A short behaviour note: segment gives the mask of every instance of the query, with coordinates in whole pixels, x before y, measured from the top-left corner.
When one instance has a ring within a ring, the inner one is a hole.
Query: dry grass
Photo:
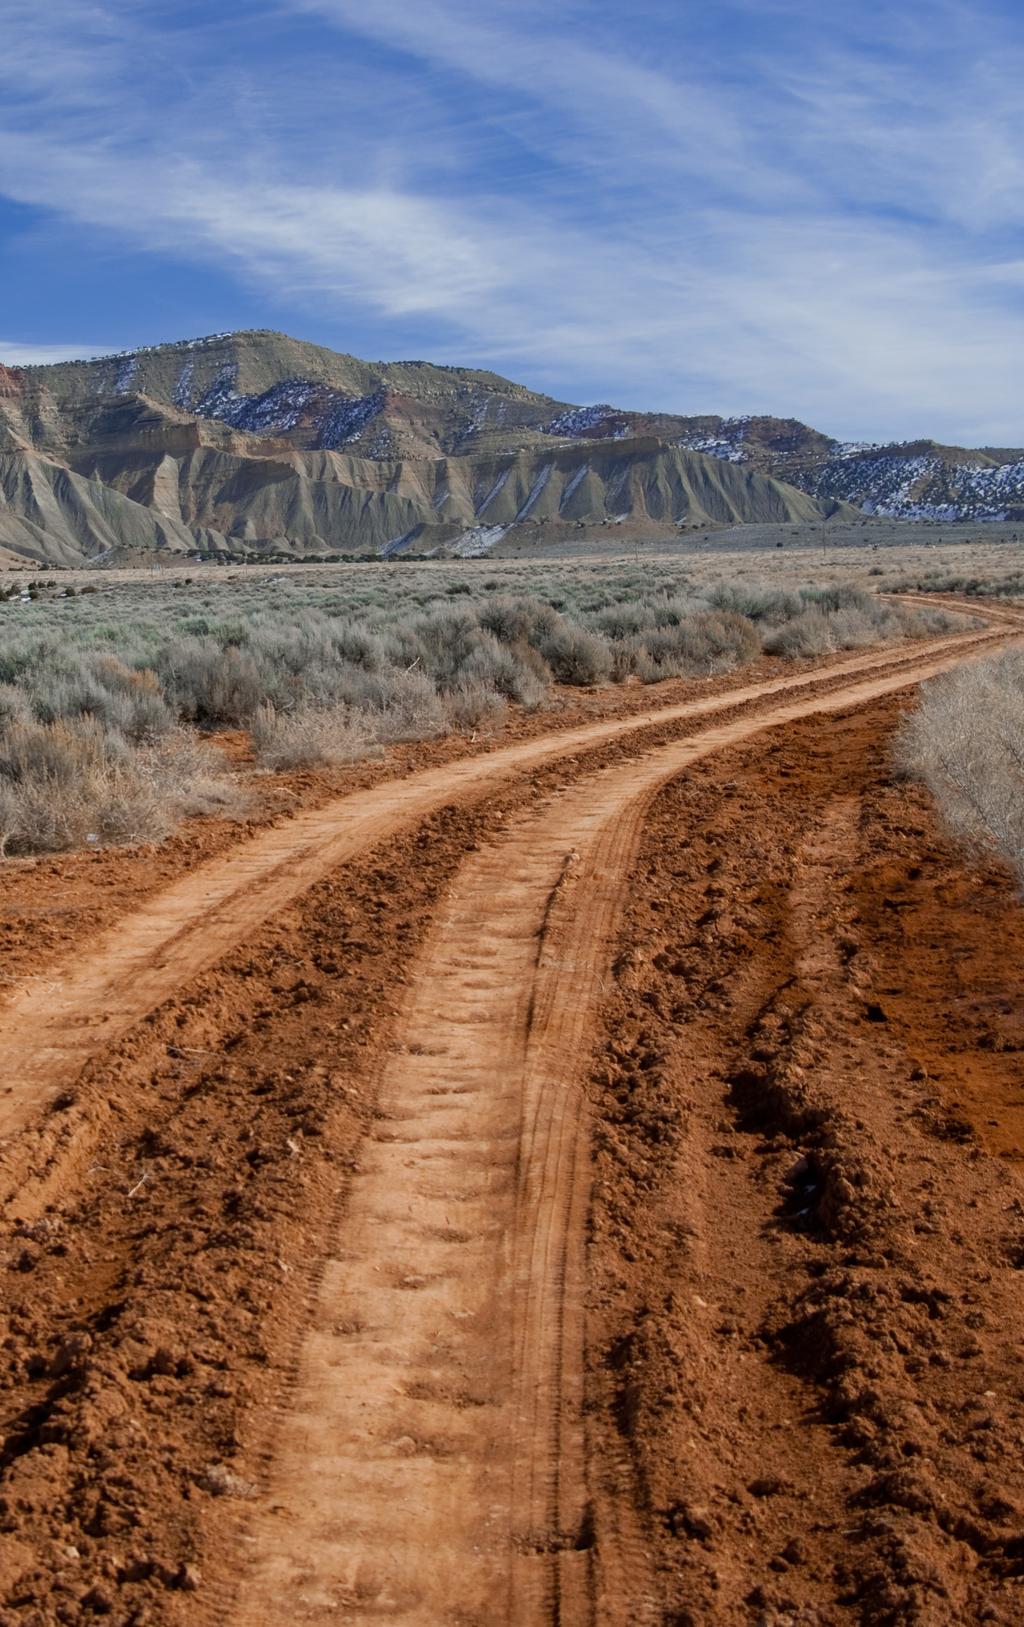
[[[359,760],[372,754],[374,743],[359,715],[345,705],[321,706],[307,704],[289,712],[280,712],[267,702],[258,708],[249,730],[257,759],[266,767],[277,770],[295,769],[324,764],[341,764]]]
[[[240,793],[224,773],[214,751],[185,730],[174,730],[149,745],[135,746],[91,716],[45,723],[24,719],[9,724],[0,735],[0,854],[57,851],[82,846],[160,840],[171,832],[184,814],[240,811]]]
[[[919,708],[906,720],[897,741],[897,760],[904,772],[925,782],[950,828],[975,851],[994,851],[1010,863],[1024,889],[1024,652],[1010,651],[941,676],[924,686]]]

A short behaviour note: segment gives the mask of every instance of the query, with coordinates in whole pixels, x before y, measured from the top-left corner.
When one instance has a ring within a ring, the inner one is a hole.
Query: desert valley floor
[[[893,773],[892,738],[921,681],[1024,639],[1024,612],[1013,600],[927,595],[969,618],[930,639],[803,660],[766,659],[716,677],[561,691],[549,707],[341,768],[265,773],[245,818],[195,817],[165,843],[9,859],[0,869],[0,1189],[4,1234],[0,1627],[274,1627],[287,1622],[532,1627],[1018,1623],[1024,1618],[1024,1310],[1019,1289],[1024,1258],[1024,912],[1007,871],[963,855],[921,787]],[[913,593],[899,574],[987,563],[979,551],[849,549],[816,569]],[[809,572],[791,551],[700,560],[695,571]],[[244,730],[219,739],[241,776],[253,765]]]

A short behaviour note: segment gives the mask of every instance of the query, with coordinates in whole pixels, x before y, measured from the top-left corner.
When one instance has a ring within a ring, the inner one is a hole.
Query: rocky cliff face
[[[931,441],[889,444],[843,443],[820,434],[792,419],[697,419],[679,442],[708,455],[766,470],[819,499],[850,503],[878,516],[905,519],[963,520],[1012,519],[1024,516],[1024,450],[948,448]]]
[[[99,556],[127,558],[155,549],[245,555],[325,555],[445,550],[464,555],[484,553],[520,528],[557,530],[585,524],[638,522],[668,534],[677,526],[819,520],[837,507],[774,477],[766,463],[706,456],[679,444],[682,419],[570,407],[487,372],[421,363],[369,364],[269,332],[215,336],[96,360],[24,369],[0,404],[0,547],[65,564]]]
[[[619,411],[608,404],[578,407],[526,389],[491,372],[419,362],[369,363],[266,330],[216,335],[93,360],[0,373],[0,399],[6,391],[23,399],[35,448],[60,455],[98,404],[145,398],[161,407],[251,436],[271,438],[303,451],[342,451],[377,461],[510,455],[559,443],[656,439],[668,446],[747,467],[797,487],[814,498],[858,504],[868,512],[895,517],[980,518],[1006,516],[1024,500],[1024,449],[966,451],[925,442],[896,445],[842,443],[794,419],[757,416],[730,418]]]

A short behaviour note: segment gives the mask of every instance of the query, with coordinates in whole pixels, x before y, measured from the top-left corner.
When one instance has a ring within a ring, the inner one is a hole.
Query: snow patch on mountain
[[[547,484],[551,474],[553,465],[546,463],[536,478],[525,502],[519,510],[516,516],[516,523],[523,521],[529,514],[539,499]]]
[[[199,416],[217,419],[235,425],[235,415],[248,399],[238,393],[235,388],[237,369],[232,363],[226,363],[219,371],[211,385],[194,409]],[[195,364],[189,363],[189,368]]]
[[[503,488],[507,481],[511,470],[506,467],[498,476],[482,501],[478,503],[476,510],[478,516],[483,515],[487,509]]]
[[[125,394],[129,393],[138,368],[137,356],[131,355],[123,359],[117,371],[113,388],[115,394]]]
[[[722,420],[718,434],[706,435],[694,431],[680,438],[676,443],[681,449],[695,452],[724,461],[739,463],[749,461],[749,454],[745,445],[746,431],[751,421],[748,415]]]
[[[486,429],[497,430],[504,426],[508,415],[508,402],[488,395],[475,396],[473,392],[467,392],[468,398],[474,401],[469,416],[463,428],[458,432],[456,443],[460,446]]]
[[[865,512],[887,518],[943,520],[1003,520],[1011,509],[1024,508],[1024,459],[996,466],[978,463],[950,463],[937,455],[917,454],[902,456],[897,452],[871,447],[852,453],[840,451],[819,473],[812,488],[816,496],[843,499],[860,505]]]
[[[250,433],[273,435],[289,432],[305,420],[318,427],[315,444],[317,450],[331,450],[355,439],[368,422],[380,411],[384,399],[381,391],[366,397],[347,396],[321,383],[300,378],[288,379],[257,395],[246,395],[236,390],[237,368],[229,362],[220,371],[210,387],[194,409],[200,416],[226,423],[233,428]]]
[[[569,408],[554,417],[544,428],[545,433],[573,438],[586,435],[610,419],[618,416],[615,409],[610,405],[605,403],[579,408]]]
[[[573,475],[564,488],[559,507],[561,512],[574,494],[590,471],[589,463],[581,466]]]
[[[406,532],[382,545],[379,551],[382,558],[392,558],[406,551],[419,536],[422,530],[421,525],[416,525]]]
[[[316,447],[321,450],[336,449],[355,440],[368,423],[380,413],[384,404],[384,392],[377,392],[365,397],[346,397],[332,391],[333,402],[322,421]]]
[[[776,466],[777,477],[794,483],[814,497],[848,502],[877,517],[941,521],[1006,519],[1008,509],[1024,507],[1024,460],[996,467],[980,462],[955,463],[939,454],[867,441],[830,442],[825,460],[815,466]],[[678,440],[679,447],[735,463],[751,463],[757,451],[746,438],[749,416],[723,420],[715,434],[692,433]]]
[[[505,526],[494,526],[490,527],[469,527],[450,545],[450,550],[457,558],[479,558],[490,552],[497,543],[501,541],[509,528]]]
[[[867,452],[880,450],[882,443],[864,441],[836,442],[832,449],[832,456],[844,459],[857,457]]]
[[[195,364],[193,360],[189,360],[184,363],[179,374],[174,393],[174,405],[186,411],[191,411],[192,385]]]
[[[682,439],[677,443],[681,449],[695,452],[721,460],[739,463],[747,462],[747,455],[742,446],[738,446],[725,439],[710,437],[691,436]]]

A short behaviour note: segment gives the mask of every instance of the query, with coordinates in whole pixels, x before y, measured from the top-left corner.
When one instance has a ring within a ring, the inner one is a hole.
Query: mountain
[[[376,459],[416,459],[481,451],[518,449],[517,432],[540,428],[565,406],[489,372],[417,362],[372,364],[270,331],[256,330],[151,347],[96,360],[24,369],[21,376],[29,396],[40,391],[74,413],[106,399],[140,396],[164,406],[244,432],[281,439],[299,450],[324,451],[346,447],[356,454]]]
[[[21,369],[0,366],[0,550],[64,565],[99,557],[129,559],[158,550],[244,556],[420,552],[485,553],[509,535],[551,538],[580,527],[625,522],[657,536],[683,526],[819,521],[854,504],[869,514],[911,518],[1024,518],[1024,451],[986,449],[977,453],[924,442],[882,446],[844,444],[793,419],[671,415],[567,404],[489,372],[422,362],[369,363],[263,329],[148,347],[108,357]]]
[[[924,440],[901,443],[844,443],[824,436],[797,421],[758,417],[725,419],[682,420],[693,426],[680,436],[680,443],[705,454],[764,470],[820,499],[851,503],[869,514],[899,519],[964,520],[1024,520],[1024,449],[966,449]]]
[[[152,347],[112,357],[0,372],[0,549],[62,565],[100,558],[127,560],[158,550],[250,557],[446,551],[464,556],[485,553],[510,534],[551,537],[589,525],[627,522],[666,536],[678,527],[823,520],[840,506],[780,481],[768,470],[705,456],[665,437],[686,420],[628,415],[630,422],[593,434],[586,409],[576,409],[488,372],[417,362],[370,364],[270,332],[255,331]]]
[[[24,453],[0,453],[0,548],[12,555],[64,566],[80,565],[84,560],[165,549],[180,552],[215,551],[226,546],[224,539],[211,532],[186,526],[169,515],[143,506],[103,482],[82,477],[60,463]]]
[[[132,393],[245,432],[274,436],[302,450],[345,449],[373,459],[403,459],[513,452],[559,440],[659,439],[680,448],[751,467],[818,497],[855,503],[870,513],[905,518],[1017,518],[1011,510],[1024,504],[1024,450],[987,448],[975,451],[924,441],[897,444],[843,443],[793,419],[627,412],[605,405],[577,407],[528,390],[490,372],[418,362],[371,364],[269,331],[258,330],[152,347],[107,358],[24,370],[25,382],[75,407]]]

